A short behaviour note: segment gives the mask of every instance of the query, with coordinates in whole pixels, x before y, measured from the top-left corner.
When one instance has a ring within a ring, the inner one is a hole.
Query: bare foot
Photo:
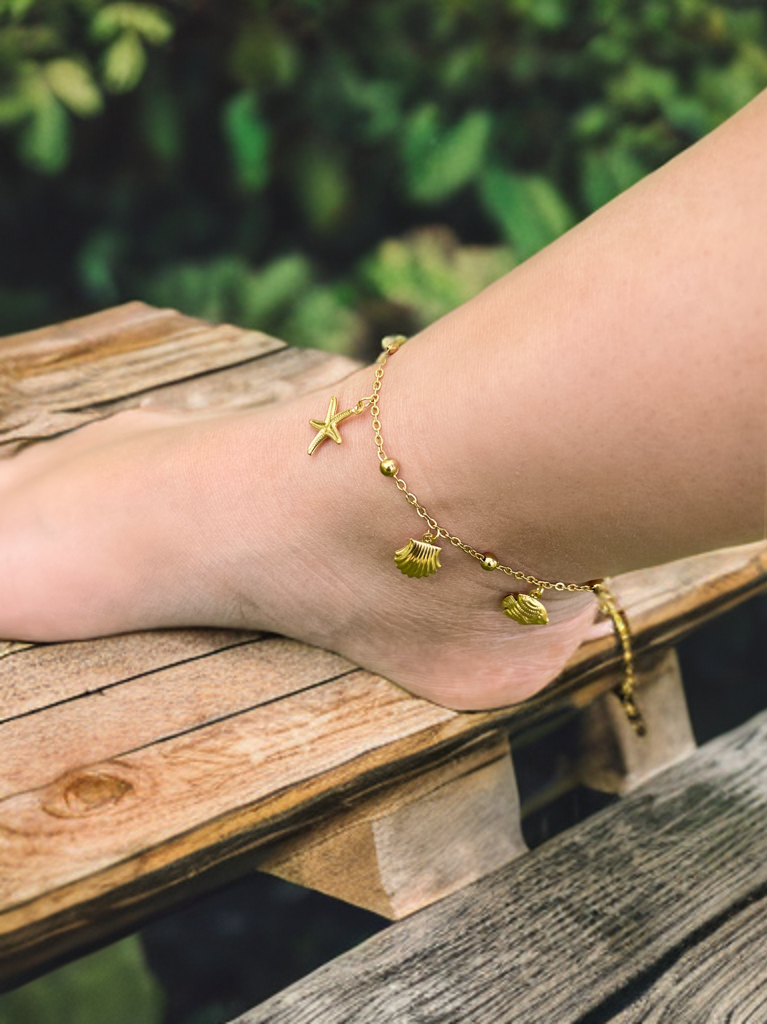
[[[475,709],[512,704],[533,694],[557,674],[585,636],[596,615],[591,594],[547,594],[548,627],[520,626],[500,613],[500,599],[513,588],[506,576],[482,571],[474,560],[446,545],[440,571],[427,579],[408,579],[396,569],[392,553],[410,537],[420,537],[423,525],[390,481],[379,474],[368,415],[344,423],[342,447],[326,441],[309,460],[305,451],[313,433],[307,420],[325,415],[331,390],[254,413],[198,418],[127,412],[29,450],[0,465],[0,637],[46,641],[80,639],[141,629],[181,626],[219,626],[273,631],[330,649],[424,697],[457,709]],[[370,390],[369,368],[331,389],[345,409]]]

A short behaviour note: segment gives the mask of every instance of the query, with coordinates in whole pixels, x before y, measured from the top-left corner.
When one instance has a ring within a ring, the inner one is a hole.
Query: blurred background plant
[[[294,343],[365,355],[373,338],[390,329],[412,331],[449,310],[709,130],[767,85],[767,28],[760,3],[677,0],[383,0],[181,0],[163,5],[99,0],[0,0],[0,334],[138,297],[208,318],[268,329]]]

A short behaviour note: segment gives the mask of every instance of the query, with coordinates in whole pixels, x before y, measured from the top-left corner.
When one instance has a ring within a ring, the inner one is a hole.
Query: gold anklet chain
[[[382,342],[383,350],[377,360],[371,395],[364,397],[351,409],[337,413],[337,398],[332,398],[325,421],[311,420],[311,424],[318,432],[307,450],[310,456],[322,441],[331,439],[340,444],[342,439],[335,425],[350,415],[358,415],[370,408],[381,473],[394,480],[397,487],[429,527],[421,541],[412,540],[395,554],[395,562],[403,573],[411,577],[424,577],[440,569],[439,554],[442,549],[433,543],[441,538],[475,558],[488,571],[498,570],[534,587],[530,594],[510,594],[502,600],[504,614],[524,625],[547,624],[548,616],[544,606],[538,599],[546,589],[569,592],[591,592],[595,594],[601,612],[610,619],[620,642],[625,676],[615,692],[633,729],[640,736],[646,734],[646,726],[634,699],[635,673],[629,626],[625,613],[601,578],[582,584],[546,581],[504,565],[492,554],[480,552],[440,525],[409,489],[400,474],[398,462],[386,454],[382,435],[379,400],[387,359],[408,340],[404,335],[386,336]]]

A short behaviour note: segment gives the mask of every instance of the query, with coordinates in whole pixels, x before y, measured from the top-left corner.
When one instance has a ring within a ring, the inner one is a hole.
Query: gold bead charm
[[[400,334],[388,335],[383,338],[381,342],[381,346],[383,351],[390,354],[394,354],[407,340],[407,336]]]
[[[440,568],[439,555],[441,551],[441,547],[432,543],[433,537],[428,532],[420,542],[411,538],[407,544],[395,552],[395,562],[402,573],[411,578],[421,578],[431,575]]]
[[[502,606],[504,613],[522,625],[542,624],[548,624],[548,616],[546,608],[538,598],[542,593],[542,588],[536,587],[528,594],[511,594],[502,599]]]
[[[393,477],[399,472],[399,464],[394,458],[385,458],[380,463],[380,470],[383,475],[387,477]]]
[[[493,555],[489,553],[486,553],[481,556],[480,563],[482,568],[488,571],[491,571],[497,568],[499,563],[497,558]]]

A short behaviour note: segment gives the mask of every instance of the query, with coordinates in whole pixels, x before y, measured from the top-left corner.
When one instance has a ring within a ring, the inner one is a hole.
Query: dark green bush
[[[718,124],[767,85],[767,26],[761,5],[683,0],[214,0],[164,5],[96,0],[0,0],[0,330],[13,330],[138,296],[204,316],[267,328],[294,342],[352,352],[381,330],[415,328],[446,311]]]

